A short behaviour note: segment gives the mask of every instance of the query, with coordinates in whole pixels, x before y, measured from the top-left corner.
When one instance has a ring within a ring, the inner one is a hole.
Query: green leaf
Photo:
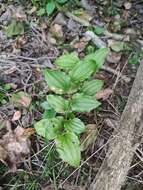
[[[41,107],[45,110],[50,110],[51,108],[51,107],[47,101],[45,101],[41,103]]]
[[[44,71],[45,79],[48,85],[48,86],[50,89],[51,90],[58,94],[63,94],[67,92],[69,90],[70,86],[70,77],[65,74],[64,72],[52,70],[47,69],[47,70]]]
[[[3,91],[2,93],[0,88],[0,103],[0,104],[4,104],[8,101],[6,101],[7,98],[5,93]]]
[[[46,12],[45,8],[40,8],[37,12],[38,17],[39,16],[43,16]]]
[[[72,80],[76,82],[80,82],[83,81],[91,76],[91,74],[95,71],[96,67],[96,63],[92,60],[91,60],[84,62],[85,61],[80,61],[80,63],[79,63],[71,70],[70,75]]]
[[[8,83],[4,85],[4,90],[8,91],[9,90],[12,88],[11,84],[8,84]]]
[[[65,121],[64,125],[65,129],[67,129],[69,131],[73,132],[77,134],[80,134],[84,132],[85,130],[85,126],[83,122],[79,119],[77,118],[73,118],[75,119],[72,119]]]
[[[94,32],[98,35],[100,35],[104,33],[105,29],[102,27],[97,26],[94,28]]]
[[[117,41],[111,45],[111,49],[116,52],[119,52],[124,50],[125,43],[123,42]]]
[[[70,73],[71,79],[74,81],[78,81],[76,82],[83,81],[91,76],[92,74],[100,69],[104,63],[106,57],[108,53],[108,49],[106,48],[102,48],[98,50],[94,53],[92,53],[86,56],[83,61],[81,61],[74,67]]]
[[[91,96],[86,95],[82,94],[75,94],[72,98],[71,103],[71,107],[72,111],[81,112],[89,112],[94,109],[101,105],[101,103],[99,101],[95,100],[93,100]]]
[[[47,101],[46,101],[42,103],[41,102],[41,107],[45,110],[43,116],[44,119],[48,119],[52,118],[56,116],[56,111],[51,107]]]
[[[61,159],[66,162],[72,166],[77,167],[79,166],[81,157],[80,148],[79,140],[77,136],[74,133],[70,132],[65,133],[67,134],[62,135],[55,139],[57,152],[59,153]]]
[[[92,60],[96,62],[96,67],[95,72],[99,70],[102,66],[103,65],[108,54],[108,49],[106,48],[101,48],[94,53],[92,53],[86,56],[84,60],[86,62],[87,61],[88,62]]]
[[[6,29],[6,33],[8,37],[11,37],[19,35],[24,34],[24,27],[23,23],[15,20],[12,20],[10,24],[8,25]]]
[[[38,135],[39,135],[49,140],[51,140],[55,138],[57,134],[56,134],[52,124],[49,120],[50,119],[43,119],[41,120],[34,125],[36,131]]]
[[[51,120],[51,121],[55,127],[61,126],[62,127],[63,127],[62,124],[62,123],[64,119],[62,116],[58,116],[52,119]]]
[[[81,90],[81,92],[85,93],[84,94],[92,96],[96,94],[94,93],[96,93],[100,90],[102,89],[103,85],[103,81],[99,80],[93,80],[85,82]]]
[[[67,2],[69,0],[58,0],[56,1],[60,4],[63,4]]]
[[[80,82],[75,81],[71,81],[70,89],[69,89],[67,93],[70,94],[76,93],[79,89],[80,87]]]
[[[11,101],[12,102],[14,106],[19,107],[23,107],[28,108],[30,105],[32,100],[29,94],[22,91],[19,91],[19,92],[12,94]]]
[[[57,65],[62,69],[71,69],[75,66],[78,61],[79,63],[79,59],[77,55],[75,54],[77,53],[69,53],[71,54],[67,54],[63,55],[56,59],[55,64]]]
[[[68,110],[69,106],[69,102],[60,96],[54,95],[48,95],[47,98],[47,100],[50,105],[55,111],[59,113],[63,113]]]
[[[138,64],[140,59],[140,56],[137,54],[135,54],[131,56],[128,61],[129,64]]]
[[[55,2],[51,0],[52,1],[49,1],[46,5],[46,11],[48,15],[51,15],[55,9],[56,7]]]
[[[48,119],[52,118],[56,116],[56,111],[52,108],[48,110],[46,110],[44,111],[43,116],[44,119]]]

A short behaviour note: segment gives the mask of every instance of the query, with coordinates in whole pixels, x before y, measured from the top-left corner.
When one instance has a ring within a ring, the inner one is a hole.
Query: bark
[[[134,153],[137,147],[138,147],[142,140],[143,134],[143,61],[142,61],[138,69],[136,77],[126,105],[121,118],[119,125],[119,129],[118,133],[114,133],[110,142],[108,152],[99,172],[91,185],[89,189],[92,190],[120,190],[125,181],[128,172],[130,168],[130,165],[134,155]]]

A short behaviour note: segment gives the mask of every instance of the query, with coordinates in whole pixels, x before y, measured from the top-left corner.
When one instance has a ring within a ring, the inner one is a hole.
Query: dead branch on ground
[[[119,124],[118,132],[116,131],[113,136],[109,145],[109,147],[108,152],[99,172],[91,185],[90,190],[120,190],[122,186],[123,185],[130,167],[134,154],[134,153],[138,146],[142,143],[143,137],[143,73],[143,61],[142,61],[138,69],[136,77],[130,94]]]

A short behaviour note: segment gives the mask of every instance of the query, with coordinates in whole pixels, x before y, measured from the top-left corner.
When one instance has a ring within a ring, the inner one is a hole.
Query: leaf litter
[[[8,130],[5,135],[4,134],[0,140],[0,160],[7,165],[8,165],[12,172],[16,172],[18,164],[22,161],[24,160],[24,158],[30,155],[30,150],[31,144],[29,138],[35,132],[34,129],[31,128],[27,129],[22,128],[24,127],[18,126],[13,130],[12,131],[11,126],[9,122],[7,120],[7,130]]]

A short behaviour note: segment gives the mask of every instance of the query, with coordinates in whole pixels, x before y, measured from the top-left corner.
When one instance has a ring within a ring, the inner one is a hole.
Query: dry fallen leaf
[[[86,130],[84,134],[82,135],[81,140],[81,151],[85,151],[90,145],[94,143],[94,142],[97,137],[98,132],[97,128],[95,124],[89,124],[87,125],[86,126]]]
[[[8,156],[8,152],[4,149],[2,145],[0,145],[0,161],[4,163],[5,163],[4,159],[5,161]]]
[[[80,9],[78,10],[73,11],[74,14],[81,19],[89,22],[90,21],[92,20],[92,17],[87,11]]]
[[[96,93],[95,97],[97,100],[101,99],[105,100],[109,98],[108,97],[113,93],[113,90],[109,88],[107,88],[105,89],[100,91]]]
[[[16,19],[21,21],[26,20],[26,15],[22,7],[17,7],[19,8],[15,9],[14,16]]]
[[[31,99],[29,97],[25,96],[24,96],[20,98],[22,99],[18,101],[20,102],[18,103],[21,103],[24,107],[28,107],[30,105],[31,101]]]
[[[82,52],[85,48],[87,44],[88,43],[83,42],[79,42],[75,44],[74,45],[73,47],[79,51],[77,52]]]
[[[52,35],[53,36],[57,38],[62,38],[63,37],[63,33],[62,26],[58,24],[54,24],[53,26],[52,24],[50,31]]]
[[[37,8],[38,7],[34,6],[28,11],[28,15],[29,13],[30,15],[36,12]]]
[[[12,45],[13,51],[20,50],[23,46],[24,45],[27,43],[27,39],[24,35],[19,37],[14,41],[14,43]]]
[[[26,108],[30,106],[31,102],[31,97],[26,93],[22,91],[19,92],[14,94],[13,94],[11,99],[13,104],[14,104],[14,105],[19,107],[20,106],[26,107]]]
[[[21,117],[21,111],[16,111],[13,116],[12,119],[12,121],[16,121],[20,119]]]
[[[121,55],[121,53],[111,52],[110,51],[109,55],[108,55],[106,60],[110,63],[115,63],[115,64],[119,62],[121,58],[122,53]]]
[[[18,163],[22,161],[24,158],[24,157],[29,155],[30,153],[30,148],[31,142],[30,144],[29,136],[34,133],[34,132],[31,128],[31,133],[27,132],[30,131],[30,128],[26,129],[25,129],[20,126],[18,126],[13,130],[12,131],[10,127],[9,130],[9,131],[4,135],[0,141],[0,152],[0,157],[3,161],[5,163],[10,167],[13,172],[15,172],[17,168]],[[2,155],[1,156],[1,151],[4,154]],[[2,156],[5,155],[4,157]]]
[[[35,133],[35,129],[33,128],[26,128],[23,134],[22,135],[23,137],[27,137],[27,138],[34,134]]]

